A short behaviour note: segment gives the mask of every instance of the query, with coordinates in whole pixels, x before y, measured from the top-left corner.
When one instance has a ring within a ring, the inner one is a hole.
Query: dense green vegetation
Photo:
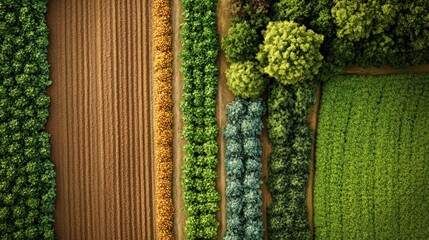
[[[302,25],[298,25],[297,23],[288,21],[282,21],[278,22],[269,22],[267,28],[264,34],[264,42],[260,46],[260,50],[256,57],[260,63],[263,72],[274,78],[285,85],[290,84],[294,84],[301,81],[310,80],[317,74],[322,63],[323,56],[320,54],[319,49],[323,41],[323,35],[318,34]]]
[[[222,47],[228,60],[231,64],[226,73],[228,87],[237,98],[227,106],[227,122],[224,134],[226,145],[225,169],[227,177],[227,187],[226,191],[227,201],[227,225],[224,239],[262,239],[264,229],[262,221],[262,193],[260,189],[262,170],[261,156],[262,152],[262,145],[259,139],[263,126],[262,121],[262,116],[265,112],[265,105],[260,97],[271,79],[261,71],[256,55],[262,42],[262,31],[269,20],[268,16],[270,4],[269,0],[230,0],[228,8],[235,17],[232,22],[232,26],[222,41]]]
[[[216,139],[218,132],[215,115],[216,110],[217,76],[218,71],[216,63],[218,52],[218,38],[216,30],[216,1],[212,0],[195,1],[189,0],[182,0],[183,10],[183,22],[181,30],[181,35],[184,49],[181,54],[182,62],[182,71],[184,78],[184,92],[181,105],[184,115],[184,126],[183,136],[186,140],[182,184],[184,191],[184,201],[187,217],[185,229],[187,239],[216,239],[219,224],[216,218],[216,214],[219,209],[218,202],[221,198],[216,190],[216,173],[218,148]]]
[[[269,167],[269,185],[272,198],[272,203],[268,210],[269,239],[310,239],[310,234],[305,203],[305,190],[307,185],[308,175],[308,168],[311,157],[311,153],[312,133],[309,127],[308,121],[308,117],[311,105],[314,101],[314,83],[308,81],[293,85],[285,86],[280,83],[273,83],[270,87],[270,94],[268,104],[268,121],[269,135],[272,145],[272,152],[270,156]]]
[[[347,76],[337,77],[326,83],[324,88],[318,128],[316,168],[314,193],[315,229],[317,239],[429,239],[429,216],[426,212],[429,208],[429,167],[429,103],[429,75],[398,75],[380,77],[358,76]]]
[[[227,85],[234,95],[243,98],[255,98],[261,96],[263,92],[268,84],[269,78],[260,71],[259,66],[256,62],[247,61],[247,62],[232,63],[226,72],[227,81]]]
[[[232,27],[228,30],[228,34],[223,38],[222,47],[225,52],[225,55],[228,62],[233,63],[248,61],[254,60],[257,52],[258,52],[259,41],[260,35],[254,27],[250,25],[246,20],[242,22],[233,22]]]
[[[226,148],[225,169],[227,177],[226,198],[227,196],[227,226],[225,240],[252,239],[263,239],[262,206],[262,193],[260,189],[262,169],[261,157],[262,151],[262,145],[259,139],[263,126],[262,117],[265,111],[265,106],[261,99],[247,100],[236,98],[236,100],[227,105],[227,111],[228,122],[225,128],[224,135],[226,142]]]
[[[49,65],[47,60],[48,30],[45,20],[46,5],[47,1],[42,0],[34,1],[21,1],[3,0],[0,4],[0,239],[54,239],[53,224],[53,216],[55,196],[55,176],[54,167],[50,160],[49,134],[43,131],[48,115],[48,107],[51,99],[46,95],[46,88],[52,83],[49,79]]]
[[[329,76],[341,72],[344,66],[356,65],[361,66],[374,66],[389,65],[402,67],[429,62],[429,5],[429,1],[423,0],[404,1],[398,0],[359,0],[351,2],[346,0],[325,0],[321,1],[303,0],[281,0],[274,4],[274,8],[276,15],[275,20],[288,20],[303,24],[320,34],[324,35],[325,39],[321,51],[325,59],[322,69],[323,76]]]

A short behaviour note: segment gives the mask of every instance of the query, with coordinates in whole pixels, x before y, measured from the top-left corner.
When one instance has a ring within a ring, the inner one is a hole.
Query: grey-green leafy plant
[[[227,123],[224,131],[224,135],[226,142],[226,148],[225,169],[227,177],[226,198],[227,196],[227,227],[224,240],[241,239],[263,239],[262,206],[262,193],[260,189],[262,169],[261,157],[262,153],[262,145],[259,139],[263,127],[262,116],[265,111],[265,106],[262,99],[245,100],[237,97],[234,101],[227,105]]]

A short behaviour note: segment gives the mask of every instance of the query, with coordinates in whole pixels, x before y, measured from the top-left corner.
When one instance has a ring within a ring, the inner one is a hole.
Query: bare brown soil
[[[185,231],[186,214],[184,210],[183,195],[183,191],[181,183],[182,172],[181,167],[183,164],[185,140],[181,136],[183,129],[183,114],[180,108],[180,103],[183,92],[183,77],[180,71],[181,61],[179,54],[183,49],[180,37],[180,25],[182,22],[182,7],[180,1],[171,1],[173,37],[173,115],[173,190],[174,218],[174,231],[176,239],[185,239]]]
[[[48,92],[51,97],[50,116],[47,127],[51,135],[52,159],[55,164],[57,173],[57,196],[55,216],[55,232],[58,239],[155,239],[154,186],[152,111],[152,24],[151,16],[152,2],[148,0],[140,0],[123,2],[111,0],[77,1],[58,0],[49,2],[47,19],[50,30],[49,61],[51,65],[51,78],[53,83]]]

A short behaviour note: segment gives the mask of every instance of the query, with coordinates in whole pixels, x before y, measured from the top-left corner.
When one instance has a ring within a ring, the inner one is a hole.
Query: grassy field
[[[315,221],[315,231],[317,239],[429,239],[429,216],[426,211],[429,207],[428,169],[429,159],[429,127],[429,75],[395,75],[379,77],[359,76],[348,76],[338,77],[324,85],[319,120],[314,197]]]

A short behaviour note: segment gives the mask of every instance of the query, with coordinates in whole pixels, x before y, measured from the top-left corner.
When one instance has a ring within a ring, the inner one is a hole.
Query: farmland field
[[[50,118],[47,128],[51,134],[52,158],[57,170],[57,197],[55,217],[55,231],[58,239],[154,239],[156,235],[155,227],[154,196],[153,108],[152,33],[152,24],[151,1],[135,1],[124,4],[113,1],[50,1],[47,18],[50,29],[49,59],[51,66],[51,78],[56,79],[48,91],[51,97]]]
[[[349,237],[355,239],[425,239],[428,235],[429,217],[424,213],[428,207],[429,190],[427,186],[428,176],[428,139],[429,108],[427,102],[429,95],[429,75],[417,75],[405,74],[379,77],[357,76],[338,77],[325,84],[320,110],[316,156],[315,188],[314,192],[315,232],[317,239],[325,239]]]
[[[423,239],[429,238],[428,197],[429,93],[429,25],[429,4],[427,0],[401,1],[395,0],[369,1],[243,0],[38,0],[30,1],[0,0],[0,239],[160,239],[164,240],[203,239],[243,240],[252,239]]]

